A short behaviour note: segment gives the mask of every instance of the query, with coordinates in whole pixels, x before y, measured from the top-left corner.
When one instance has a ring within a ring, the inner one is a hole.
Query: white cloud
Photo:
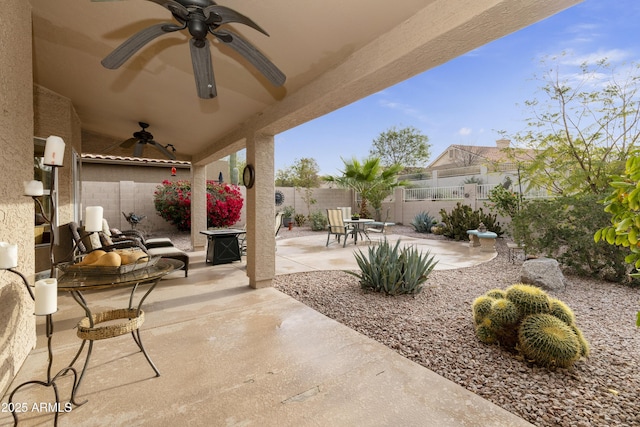
[[[457,133],[461,136],[467,136],[471,134],[472,133],[472,129],[470,128],[464,127],[460,129],[459,129]]]
[[[395,102],[385,99],[381,99],[378,104],[382,107],[400,111],[401,113],[413,118],[417,119],[422,122],[428,122],[428,116],[421,111],[413,107],[408,104]]]
[[[579,66],[584,63],[593,64],[605,59],[610,63],[614,63],[621,62],[630,57],[630,52],[620,49],[610,49],[608,50],[599,50],[594,52],[583,54],[577,54],[567,55],[562,58],[560,63],[564,65]]]

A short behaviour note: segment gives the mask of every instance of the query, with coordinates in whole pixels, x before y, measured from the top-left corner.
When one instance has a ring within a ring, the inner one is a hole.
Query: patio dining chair
[[[337,237],[338,243],[340,243],[340,239],[344,237],[343,247],[345,247],[349,236],[354,236],[357,231],[352,227],[345,225],[343,219],[343,214],[342,210],[338,209],[327,209],[328,227],[328,234],[326,246],[328,246],[330,241],[331,236]]]
[[[394,225],[387,222],[389,218],[390,214],[390,208],[388,208],[386,212],[386,216],[384,220],[380,222],[381,221],[376,221],[369,224],[365,229],[365,234],[371,233],[384,235],[385,229],[388,225]]]

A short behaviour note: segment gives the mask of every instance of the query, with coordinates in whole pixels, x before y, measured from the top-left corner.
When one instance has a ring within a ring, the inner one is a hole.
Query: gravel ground
[[[591,357],[578,361],[572,368],[551,370],[533,365],[495,345],[482,344],[475,338],[470,303],[491,288],[504,288],[519,281],[520,265],[508,263],[505,242],[498,239],[498,257],[491,261],[471,268],[432,272],[422,293],[416,296],[391,297],[362,291],[356,277],[340,271],[302,273],[278,276],[275,281],[276,288],[329,317],[385,345],[399,353],[538,426],[640,426],[640,330],[635,327],[635,317],[640,305],[640,290],[598,280],[568,276],[566,292],[552,295],[568,304],[576,314],[578,325],[591,345]],[[312,233],[309,229],[296,227],[292,230],[280,230],[281,238],[299,237]],[[391,232],[406,235],[417,235],[410,227],[396,226]]]

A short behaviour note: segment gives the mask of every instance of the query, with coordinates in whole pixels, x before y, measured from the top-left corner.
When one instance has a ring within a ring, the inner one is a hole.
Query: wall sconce
[[[176,167],[172,167],[171,170],[171,176],[176,176],[177,172],[177,171]]]

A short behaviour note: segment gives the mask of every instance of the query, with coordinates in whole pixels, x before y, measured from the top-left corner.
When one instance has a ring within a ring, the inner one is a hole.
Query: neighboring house
[[[473,181],[483,184],[496,184],[503,183],[508,177],[513,183],[518,181],[518,163],[530,161],[535,153],[533,149],[516,150],[511,147],[509,139],[501,139],[496,141],[496,146],[477,146],[453,144],[441,153],[426,169],[420,180],[414,180],[413,186],[440,187],[454,186]]]

